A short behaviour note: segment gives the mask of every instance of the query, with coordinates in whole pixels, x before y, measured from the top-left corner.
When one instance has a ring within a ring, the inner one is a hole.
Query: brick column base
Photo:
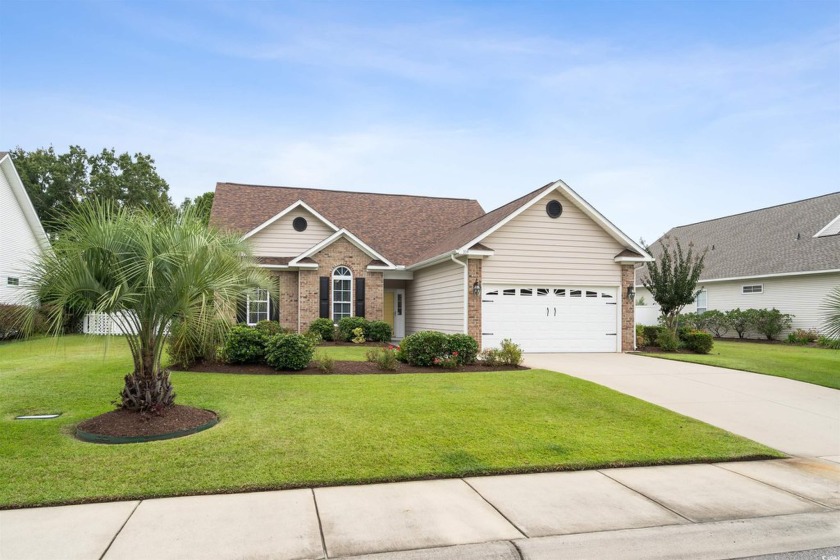
[[[635,269],[634,265],[630,264],[621,266],[621,289],[619,295],[621,302],[622,352],[627,352],[635,350],[635,302],[631,300],[627,297],[627,292],[629,287],[634,287],[635,277]]]
[[[482,302],[482,295],[474,295],[472,291],[472,286],[477,282],[482,282],[482,259],[468,259],[468,334],[476,340],[480,350],[482,345]]]

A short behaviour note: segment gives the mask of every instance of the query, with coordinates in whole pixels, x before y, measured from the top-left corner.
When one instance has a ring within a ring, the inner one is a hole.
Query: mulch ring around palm
[[[134,443],[167,439],[186,436],[209,428],[218,423],[218,417],[215,412],[183,405],[172,405],[157,413],[141,413],[119,409],[89,419],[79,424],[76,431],[76,436],[85,441],[97,443]]]
[[[325,372],[312,364],[305,369],[297,371],[278,371],[266,365],[254,364],[244,365],[209,362],[192,365],[186,371],[191,372],[272,375],[317,375],[332,374],[345,375],[368,374],[443,373],[510,371],[531,369],[523,366],[486,366],[479,364],[461,366],[456,369],[447,369],[439,367],[421,367],[398,363],[396,371],[388,371],[380,369],[375,363],[363,361],[335,361],[332,373]],[[174,367],[169,368],[173,371],[179,369]]]

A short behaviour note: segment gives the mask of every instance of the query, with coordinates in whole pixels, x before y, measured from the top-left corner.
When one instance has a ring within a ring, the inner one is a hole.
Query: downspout
[[[451,256],[452,261],[462,266],[464,271],[464,296],[463,313],[464,317],[463,324],[463,333],[466,334],[469,332],[468,327],[469,326],[468,319],[469,292],[468,277],[468,264],[456,259],[454,252]]]
[[[301,327],[301,288],[300,271],[298,268],[297,272],[298,276],[297,311],[297,331],[300,335]]]

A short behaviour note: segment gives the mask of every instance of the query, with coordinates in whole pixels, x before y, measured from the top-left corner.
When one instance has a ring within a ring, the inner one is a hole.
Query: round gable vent
[[[292,225],[295,230],[299,232],[303,232],[307,227],[307,222],[305,218],[301,217],[296,217],[293,221]]]
[[[550,200],[546,205],[546,212],[549,217],[555,219],[560,217],[562,213],[563,209],[561,203],[557,200]]]

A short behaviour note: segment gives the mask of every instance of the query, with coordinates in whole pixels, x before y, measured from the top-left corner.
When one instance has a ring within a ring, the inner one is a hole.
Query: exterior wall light
[[[628,286],[627,291],[627,298],[629,301],[633,301],[635,297],[635,290],[633,286]]]
[[[480,296],[481,292],[481,284],[478,280],[473,284],[472,288],[472,292],[474,296]]]

